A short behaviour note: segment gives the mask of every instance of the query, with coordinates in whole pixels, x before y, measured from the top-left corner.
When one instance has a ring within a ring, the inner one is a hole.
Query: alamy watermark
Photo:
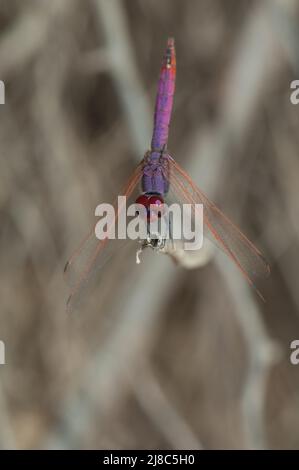
[[[290,99],[291,103],[295,105],[297,105],[299,102],[299,80],[293,80],[290,85],[290,88],[294,90],[295,91],[291,92]]]
[[[5,363],[5,346],[4,342],[0,340],[0,365],[4,365]]]
[[[290,356],[290,360],[291,364],[296,365],[298,365],[299,363],[299,340],[293,340],[290,345],[290,348],[293,350]]]
[[[167,240],[182,240],[184,249],[187,250],[197,250],[201,248],[203,244],[203,208],[202,204],[184,204],[182,205],[174,203],[168,206],[166,203],[156,204],[152,204],[146,208],[143,204],[132,204],[127,207],[127,197],[118,195],[117,208],[110,204],[103,203],[98,205],[94,214],[100,218],[95,227],[95,235],[99,240],[112,239],[151,240],[158,240],[161,244]]]
[[[5,104],[5,86],[3,81],[1,79],[0,81],[0,104]]]

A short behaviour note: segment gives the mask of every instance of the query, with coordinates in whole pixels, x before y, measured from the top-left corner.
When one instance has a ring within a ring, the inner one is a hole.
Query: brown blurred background
[[[6,85],[6,104],[0,106],[0,202],[1,206],[0,319],[0,338],[6,345],[6,365],[0,365],[0,448],[268,448],[299,448],[299,367],[290,363],[290,341],[299,338],[299,294],[298,283],[299,241],[298,182],[299,108],[290,103],[290,81],[299,78],[299,3],[295,0],[162,0],[0,0],[0,78]],[[197,183],[264,252],[272,267],[271,278],[259,286],[267,300],[264,305],[222,253],[217,252],[209,264],[197,270],[183,270],[166,257],[149,252],[136,267],[134,245],[116,254],[100,274],[96,288],[86,297],[83,310],[67,316],[64,305],[69,293],[61,274],[66,260],[94,221],[94,207],[100,202],[111,202],[149,146],[158,73],[168,35],[175,36],[178,68],[176,96],[169,143],[170,153],[190,172]]]

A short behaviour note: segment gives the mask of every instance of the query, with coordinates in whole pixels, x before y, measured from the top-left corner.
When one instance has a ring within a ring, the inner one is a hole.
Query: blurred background
[[[299,448],[299,366],[290,364],[290,341],[299,338],[299,309],[298,271],[299,253],[298,183],[299,107],[290,103],[290,82],[299,78],[299,5],[297,0],[162,0],[25,0],[0,0],[0,78],[5,83],[6,103],[0,106],[0,203],[1,207],[0,318],[0,338],[5,344],[6,364],[0,366],[0,448],[157,448],[161,449],[204,448]],[[177,84],[168,150],[205,192],[230,216],[264,253],[271,265],[271,277],[259,286],[266,300],[264,304],[223,254],[216,252],[209,264],[193,271],[176,266],[168,257],[149,252],[138,267],[135,263],[135,246],[117,252],[101,272],[95,289],[87,296],[79,313],[67,314],[64,306],[69,293],[62,276],[65,262],[94,222],[94,208],[101,202],[112,202],[150,145],[156,86],[163,53],[168,35],[175,36],[177,56]]]

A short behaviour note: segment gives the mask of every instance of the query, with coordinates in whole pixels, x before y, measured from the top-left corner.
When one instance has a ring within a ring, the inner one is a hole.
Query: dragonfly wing
[[[67,308],[72,310],[74,305],[76,305],[82,291],[97,270],[101,268],[106,262],[127,240],[112,240],[108,238],[100,240],[96,237],[95,232],[96,222],[90,231],[82,241],[69,259],[64,268],[64,276],[71,289],[69,298],[67,302]],[[121,194],[129,198],[133,193],[140,181],[141,177],[142,163],[140,163]],[[110,226],[107,226],[107,234],[125,209],[125,204],[118,207],[114,204],[115,215],[114,220],[110,221]]]
[[[186,243],[190,244],[190,239],[185,237],[182,228],[183,220],[182,215],[168,220],[169,230],[169,237],[165,240],[164,245],[159,251],[164,254],[168,255],[173,259],[175,263],[187,269],[194,269],[206,265],[211,260],[215,250],[215,245],[208,239],[204,236],[203,244],[200,250],[198,249],[186,249]],[[170,184],[168,193],[166,197],[166,202],[169,207],[173,204],[182,205],[183,199],[179,192],[175,190],[172,184]],[[191,216],[191,224],[194,216],[193,212],[187,214]],[[177,231],[174,224],[179,224],[180,226]]]
[[[262,254],[253,244],[221,211],[215,204],[211,202],[208,198],[195,184],[187,173],[172,159],[170,159],[170,185],[177,198],[183,203],[196,204],[203,204],[204,229],[210,237],[229,257],[234,262],[250,284],[257,290],[254,284],[257,277],[267,277],[270,272],[269,266]],[[262,295],[257,291],[260,296]]]

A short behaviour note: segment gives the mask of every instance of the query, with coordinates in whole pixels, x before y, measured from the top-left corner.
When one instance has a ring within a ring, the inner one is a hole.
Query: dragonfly
[[[191,204],[194,208],[198,203],[203,205],[203,220],[205,233],[231,260],[237,267],[247,281],[256,291],[259,296],[264,299],[255,284],[257,277],[267,277],[270,271],[269,265],[260,251],[255,246],[241,231],[197,186],[190,176],[175,160],[168,151],[167,147],[170,123],[172,112],[175,88],[176,70],[176,55],[174,38],[168,38],[167,45],[163,58],[160,72],[155,107],[153,132],[150,149],[146,153],[129,179],[122,193],[128,198],[132,197],[137,188],[141,188],[135,203],[143,205],[150,218],[152,209],[163,204],[170,194],[181,204]],[[95,227],[93,227],[70,258],[65,267],[64,273],[71,285],[71,290],[67,305],[71,306],[83,287],[88,282],[92,272],[103,264],[110,255],[113,248],[108,237],[99,241],[95,236]],[[167,253],[164,240],[149,237],[141,241],[141,247],[138,251],[142,251],[146,248],[150,248],[156,251]],[[118,218],[122,210],[121,206],[114,217]]]

